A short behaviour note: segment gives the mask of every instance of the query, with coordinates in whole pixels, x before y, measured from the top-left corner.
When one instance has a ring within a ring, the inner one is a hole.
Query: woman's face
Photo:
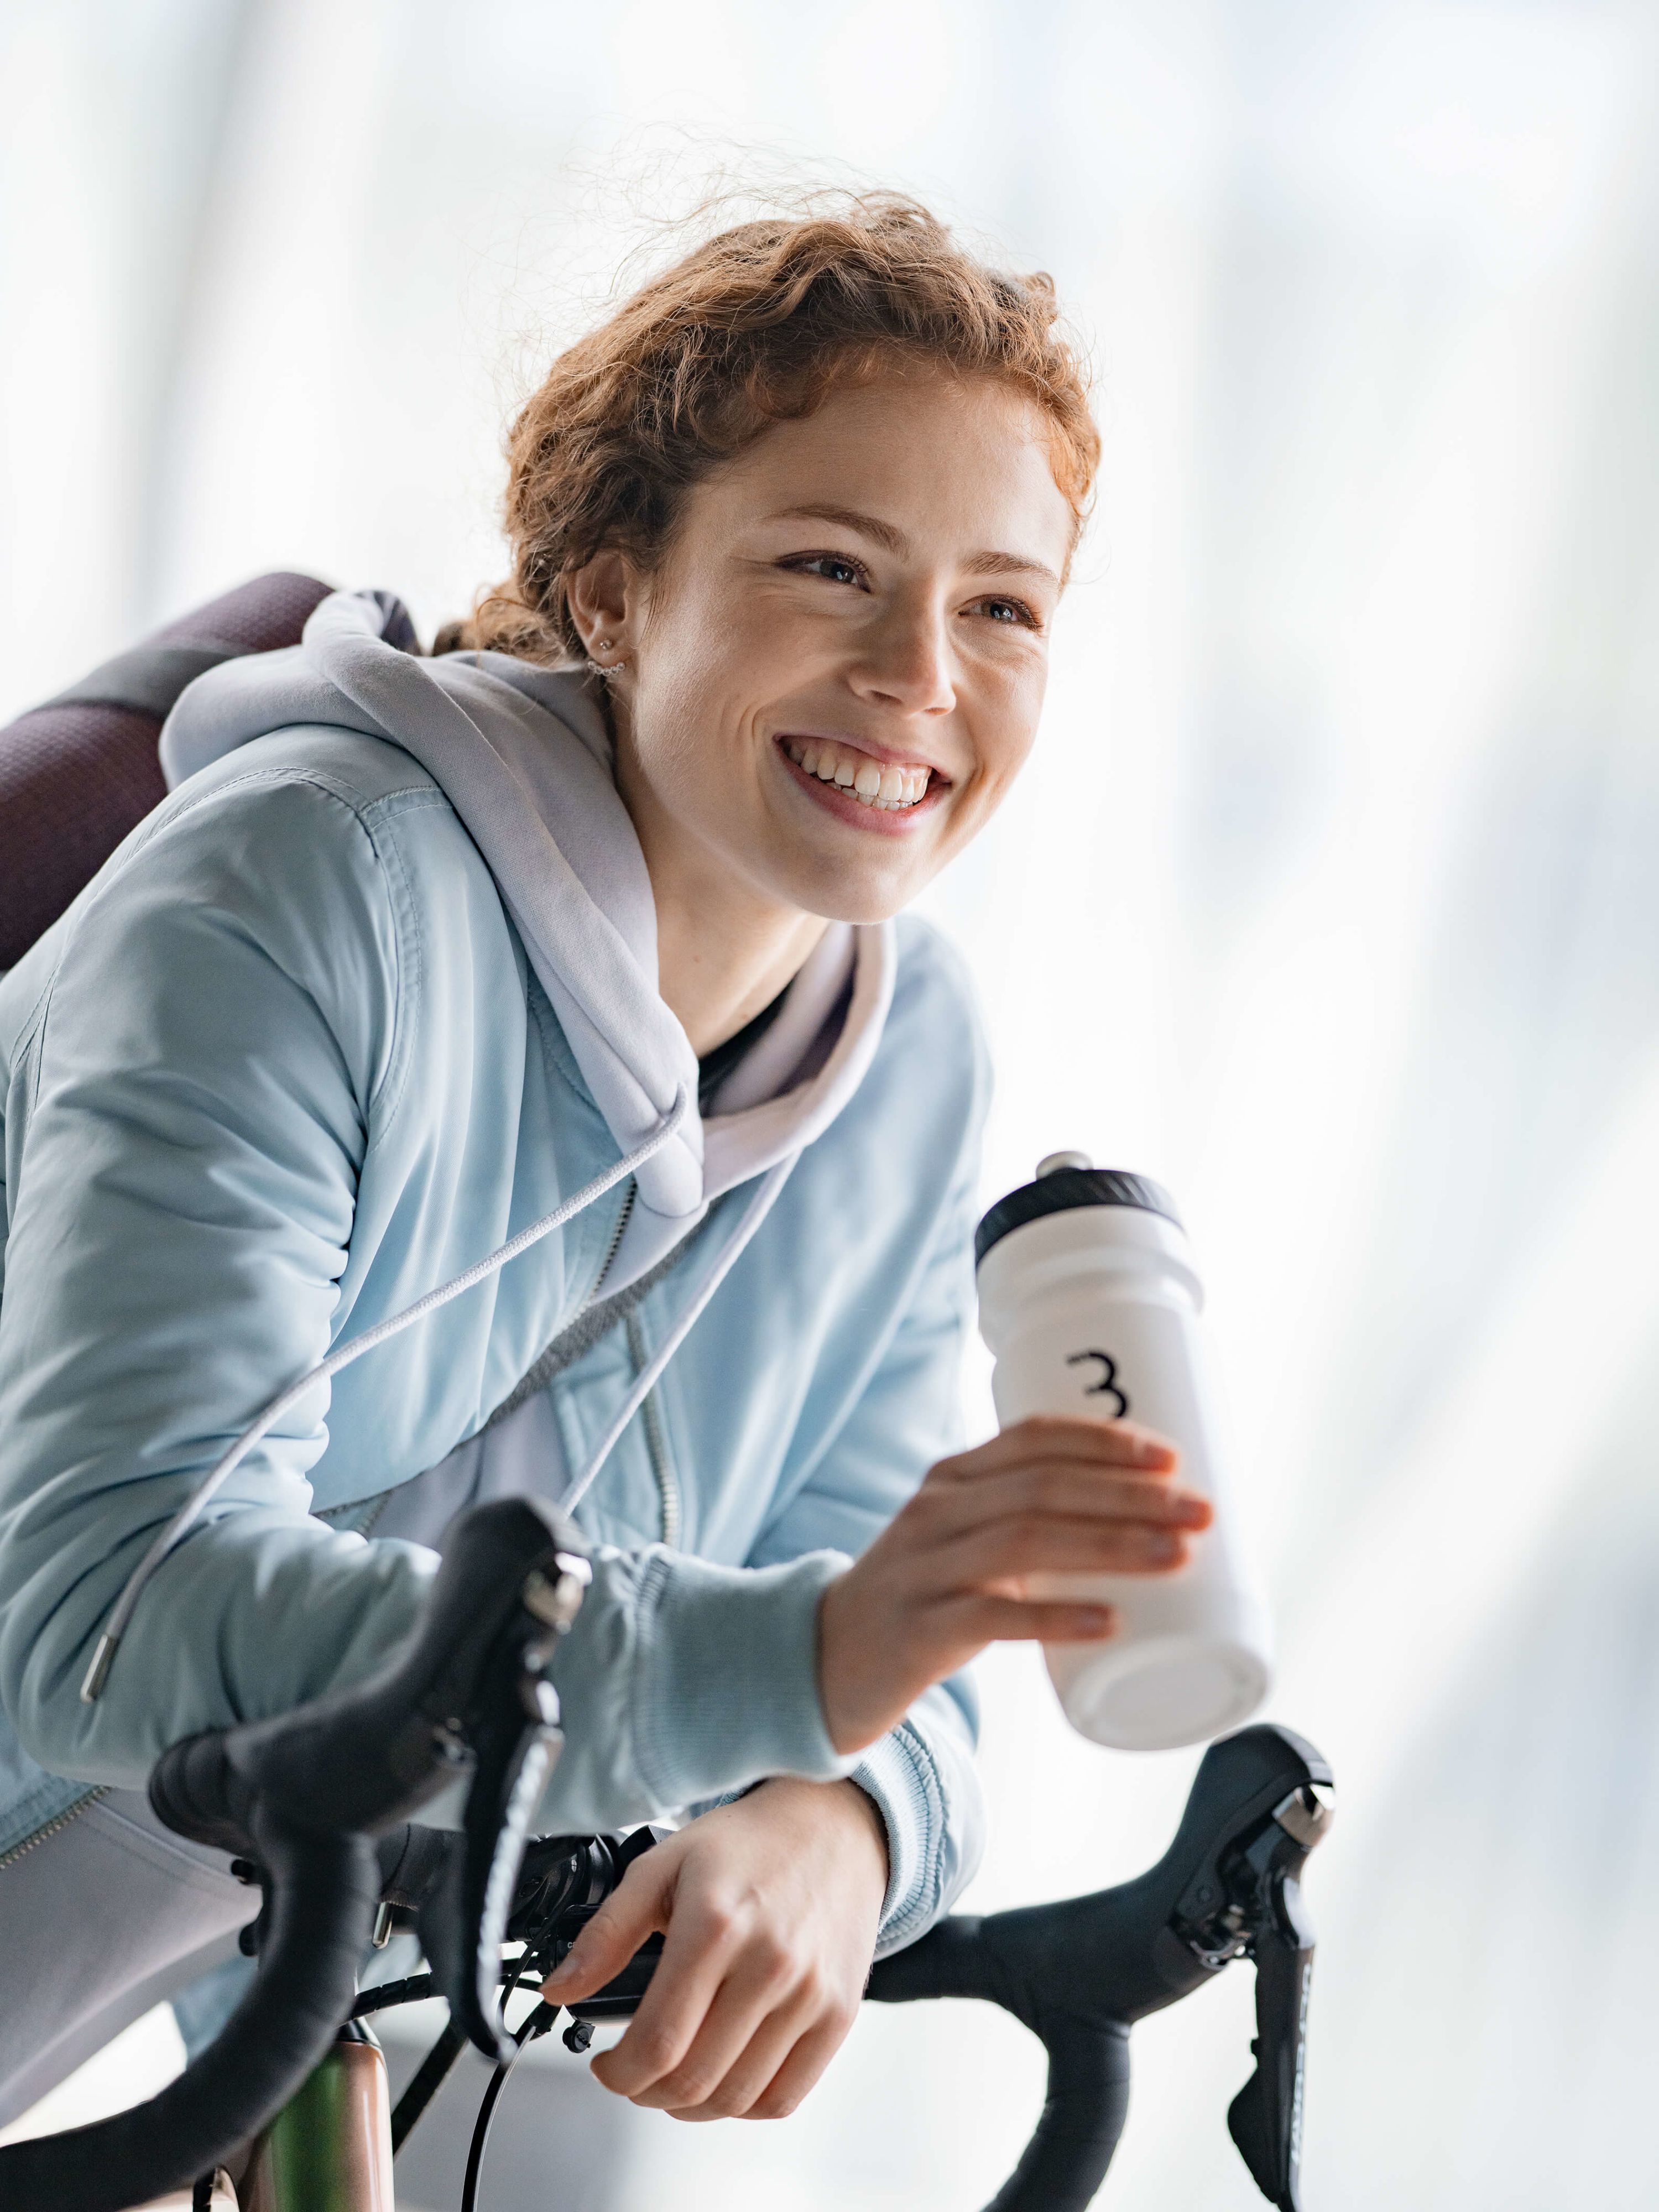
[[[571,603],[595,659],[613,670],[620,783],[650,862],[745,889],[764,903],[831,919],[872,922],[901,909],[989,819],[1031,747],[1045,687],[1049,631],[1073,537],[1073,514],[1050,472],[1043,417],[1034,404],[1000,385],[914,374],[836,393],[805,419],[778,424],[691,491],[669,552],[648,574],[604,555],[576,580]]]

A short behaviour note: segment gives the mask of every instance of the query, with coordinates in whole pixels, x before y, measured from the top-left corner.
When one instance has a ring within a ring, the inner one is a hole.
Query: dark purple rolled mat
[[[192,678],[223,659],[297,644],[309,614],[333,587],[303,574],[279,571],[252,580],[161,629],[53,698],[0,729],[0,971],[12,965],[70,903],[124,837],[166,794],[156,750],[161,726],[173,703]]]

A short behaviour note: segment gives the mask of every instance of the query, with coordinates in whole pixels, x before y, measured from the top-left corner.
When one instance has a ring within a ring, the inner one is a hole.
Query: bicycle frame
[[[388,2084],[385,2057],[371,2031],[352,2021],[299,2092],[257,2138],[236,2188],[239,2212],[395,2212]]]

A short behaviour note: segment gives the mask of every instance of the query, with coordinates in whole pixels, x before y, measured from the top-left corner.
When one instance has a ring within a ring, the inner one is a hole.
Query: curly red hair
[[[991,378],[1024,391],[1048,417],[1054,477],[1082,525],[1100,454],[1082,359],[1061,327],[1054,285],[1047,274],[1004,275],[973,258],[923,205],[883,193],[848,198],[834,212],[750,222],[720,233],[648,282],[605,321],[560,355],[511,428],[505,521],[514,558],[511,578],[480,599],[471,623],[449,626],[437,645],[494,647],[541,662],[580,659],[584,649],[568,607],[567,578],[604,547],[621,547],[647,569],[668,545],[687,490],[779,421],[807,416],[837,386],[866,380],[899,362],[959,376]]]

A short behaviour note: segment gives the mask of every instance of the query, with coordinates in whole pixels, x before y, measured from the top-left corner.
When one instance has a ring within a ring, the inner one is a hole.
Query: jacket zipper
[[[671,1548],[678,1548],[682,1524],[681,1498],[677,1474],[669,1453],[655,1389],[645,1398],[640,1409],[648,1458],[659,1499],[661,1541]],[[581,1310],[589,1310],[598,1299],[615,1260],[634,1210],[638,1181],[631,1179],[600,1268]],[[647,1358],[641,1326],[636,1313],[629,1313],[624,1324],[635,1377],[642,1370]]]
[[[613,1264],[633,1212],[637,1192],[637,1179],[630,1179],[623,1203],[599,1273],[588,1294],[579,1311],[585,1312],[595,1304]]]
[[[657,1390],[653,1388],[644,1398],[640,1411],[648,1459],[659,1497],[661,1542],[671,1549],[678,1549],[682,1523],[682,1500],[678,1477],[669,1449]],[[643,1328],[637,1312],[629,1314],[626,1323],[627,1337],[635,1377],[643,1371],[647,1358]]]
[[[59,1815],[0,1857],[1,1873],[39,1845],[56,1836],[74,1821],[88,1807],[108,1794],[108,1785],[100,1785],[94,1788]]]

